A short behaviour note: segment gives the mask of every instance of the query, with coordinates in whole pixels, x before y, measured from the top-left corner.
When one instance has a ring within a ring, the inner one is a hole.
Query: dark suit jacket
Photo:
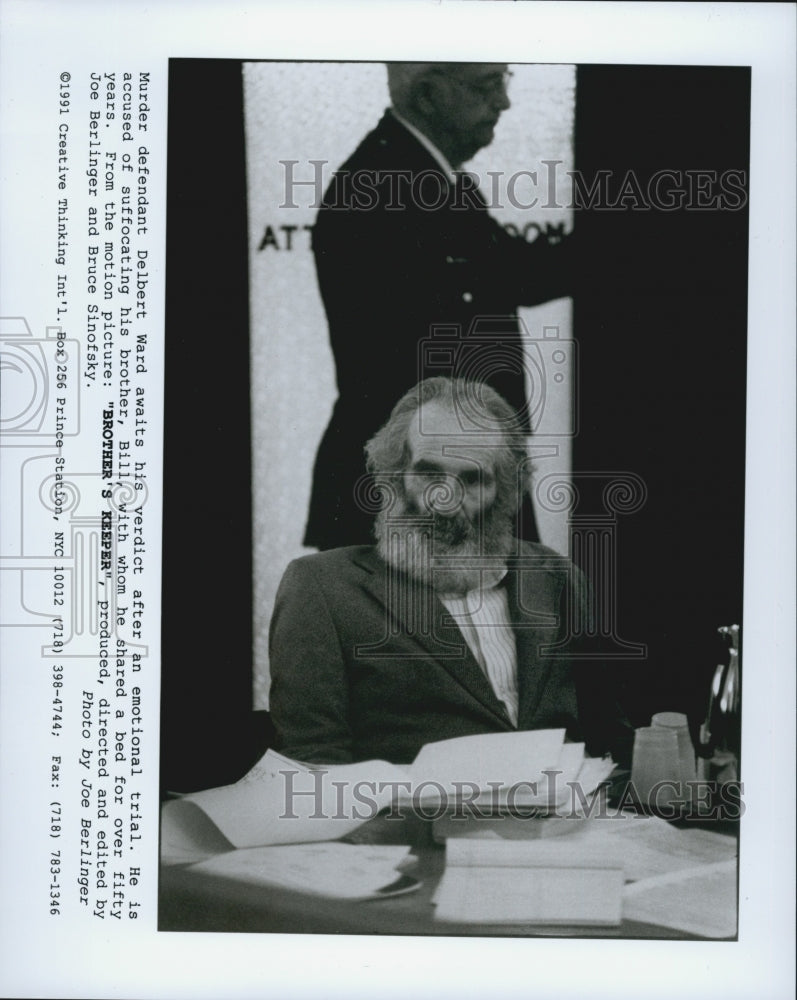
[[[479,194],[458,195],[434,158],[389,111],[335,175],[325,195],[313,231],[313,249],[337,372],[338,400],[317,454],[305,544],[321,548],[370,542],[373,514],[360,511],[351,494],[355,483],[364,472],[363,445],[387,419],[397,400],[422,378],[443,373],[487,380],[519,411],[526,405],[522,355],[516,308],[569,294],[568,242],[553,246],[541,237],[531,243],[510,234],[489,214]],[[424,350],[432,324],[448,326],[454,339],[436,350]]]
[[[397,763],[411,762],[425,743],[466,735],[510,731],[514,728],[460,632],[431,589],[409,584],[408,578],[390,572],[373,547],[350,547],[301,558],[289,564],[280,586],[271,625],[270,656],[272,679],[270,707],[279,749],[295,759],[326,763],[381,759]],[[628,752],[630,731],[619,710],[605,671],[593,660],[572,660],[583,644],[577,633],[586,613],[586,586],[581,572],[546,547],[523,542],[505,579],[518,651],[519,729],[566,728],[569,738],[586,740],[589,753],[611,751],[622,760]]]

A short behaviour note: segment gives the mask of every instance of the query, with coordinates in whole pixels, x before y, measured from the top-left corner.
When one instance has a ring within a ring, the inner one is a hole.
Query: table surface
[[[195,871],[185,866],[162,866],[160,875],[159,908],[159,931],[189,931],[471,936],[538,936],[665,939],[696,939],[693,935],[655,925],[626,920],[614,927],[521,924],[505,925],[443,922],[435,919],[432,896],[445,868],[445,850],[427,835],[414,838],[413,854],[418,862],[406,872],[422,882],[418,891],[389,898],[363,901],[330,899],[290,890],[253,885]]]

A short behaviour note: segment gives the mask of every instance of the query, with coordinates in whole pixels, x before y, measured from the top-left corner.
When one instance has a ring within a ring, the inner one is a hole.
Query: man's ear
[[[434,119],[438,115],[440,107],[444,103],[442,89],[444,83],[441,79],[431,76],[417,82],[413,97],[413,103],[417,111],[426,119]]]

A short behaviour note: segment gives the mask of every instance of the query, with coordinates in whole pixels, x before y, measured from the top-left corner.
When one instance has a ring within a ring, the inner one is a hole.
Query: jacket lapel
[[[509,718],[451,615],[430,588],[416,586],[403,574],[390,572],[389,568],[372,548],[358,551],[355,562],[366,570],[361,584],[385,609],[389,633],[417,646],[419,651],[444,670],[493,716],[506,729],[512,728]],[[373,647],[369,655],[379,657],[379,651]]]
[[[531,568],[527,560],[511,561],[506,579],[511,619],[515,628],[517,659],[517,674],[519,705],[518,728],[523,729],[532,723],[552,668],[551,658],[542,655],[542,648],[555,640],[560,628],[560,598],[563,582],[561,575],[544,566],[544,560],[539,560],[538,565]]]
[[[436,628],[429,647],[431,651],[438,642],[448,648],[456,644],[462,651],[460,659],[445,659],[440,661],[442,665],[455,680],[468,690],[471,695],[500,720],[505,728],[513,728],[502,703],[496,696],[488,679],[473,655],[464,637],[448,611],[439,600],[435,598],[436,611],[435,616]]]

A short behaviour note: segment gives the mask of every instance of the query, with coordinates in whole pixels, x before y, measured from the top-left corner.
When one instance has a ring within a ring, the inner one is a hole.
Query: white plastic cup
[[[652,727],[664,728],[675,732],[677,740],[680,769],[680,780],[682,785],[681,796],[685,801],[690,798],[691,786],[687,783],[696,781],[697,777],[695,752],[689,732],[687,716],[683,713],[673,712],[660,712],[653,715],[651,722]]]
[[[665,806],[680,798],[678,791],[681,775],[677,735],[672,729],[660,726],[638,728],[635,733],[631,780],[637,799],[643,804],[654,806]],[[671,783],[662,786],[662,781]]]

